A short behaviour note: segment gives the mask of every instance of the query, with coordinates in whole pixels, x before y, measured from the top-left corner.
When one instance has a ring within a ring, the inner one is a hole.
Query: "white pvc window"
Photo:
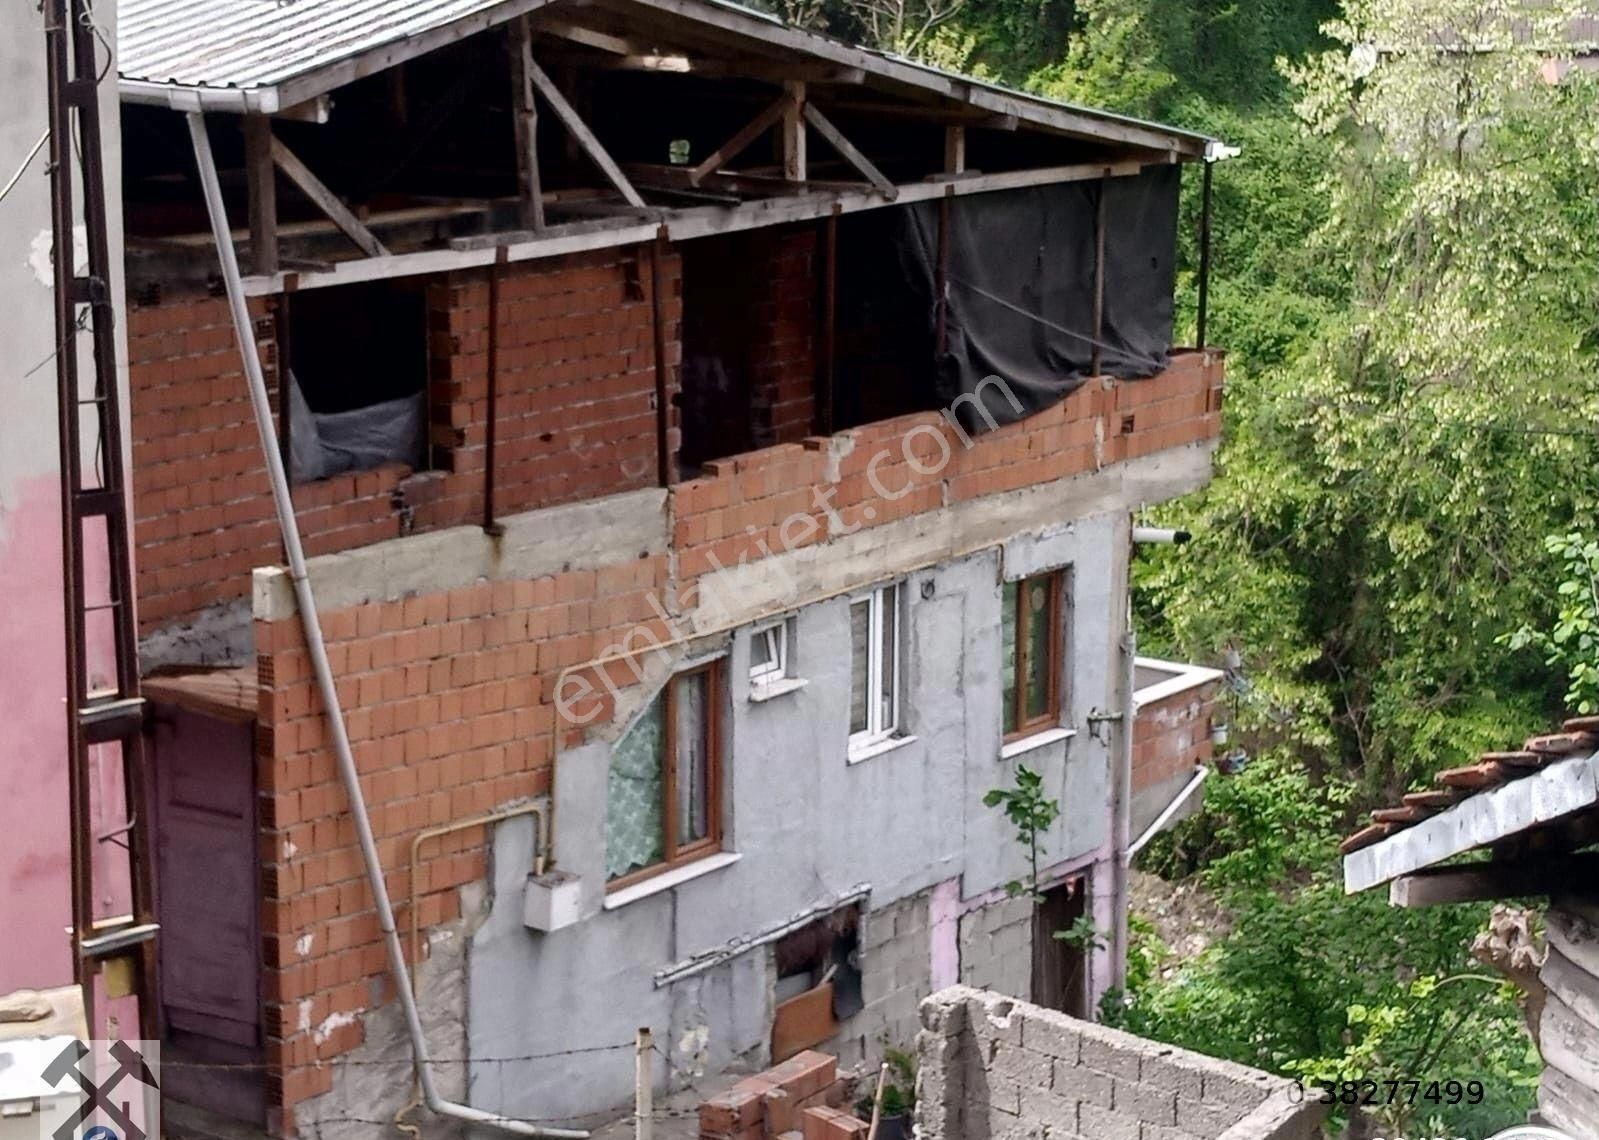
[[[754,631],[751,636],[749,674],[750,681],[754,683],[768,683],[787,676],[788,640],[786,623],[778,623]]]
[[[879,587],[850,604],[851,646],[851,695],[850,748],[855,749],[869,746],[895,735],[900,726],[900,670],[901,666],[900,587],[895,584]]]

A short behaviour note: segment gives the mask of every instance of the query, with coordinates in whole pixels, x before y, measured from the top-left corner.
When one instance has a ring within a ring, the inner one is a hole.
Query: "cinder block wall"
[[[1290,1080],[1111,1029],[996,994],[957,986],[929,997],[921,1006],[923,1030],[918,1037],[918,1121],[923,1140],[1020,1140],[1042,1136],[1111,1140],[1318,1140],[1323,1107],[1297,1093]]]
[[[174,295],[130,307],[130,368],[136,556],[141,630],[147,633],[192,616],[206,606],[247,596],[251,568],[279,563],[282,552],[240,359],[225,299]],[[619,249],[502,268],[496,454],[496,512],[507,514],[656,484],[653,309],[647,255]],[[422,473],[397,463],[295,486],[293,496],[306,549],[312,555],[351,549],[389,538],[476,521],[482,515],[487,424],[487,271],[442,274],[427,286],[429,374],[434,466]],[[674,392],[682,306],[680,260],[671,253],[663,264],[669,361]],[[279,378],[270,301],[252,299],[251,313],[275,408]]]

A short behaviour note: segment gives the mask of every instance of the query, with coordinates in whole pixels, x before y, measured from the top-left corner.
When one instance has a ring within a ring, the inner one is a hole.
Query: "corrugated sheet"
[[[262,91],[319,69],[497,7],[497,0],[156,0],[121,0],[118,22],[118,73],[131,84],[218,91]],[[1147,127],[1183,138],[1204,140],[1205,136],[1102,111],[1048,100],[888,54],[871,51],[888,66],[908,68],[957,80],[971,88],[995,91],[1040,108],[1065,108],[1109,122]],[[730,0],[699,0],[705,5],[778,27],[789,27],[773,16]],[[814,33],[800,32],[820,44],[839,41]]]
[[[270,0],[124,0],[119,4],[117,37],[119,74],[124,79],[192,87],[246,89],[268,87],[338,61],[496,6],[497,0],[295,0],[286,4]]]

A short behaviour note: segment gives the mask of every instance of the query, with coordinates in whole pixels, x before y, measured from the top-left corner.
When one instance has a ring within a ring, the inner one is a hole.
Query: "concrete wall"
[[[927,999],[922,1006],[923,1031],[918,1035],[918,1122],[923,1140],[1037,1140],[1041,1137],[1118,1140],[1319,1140],[1323,1107],[1295,1095],[1292,1082],[1262,1072],[1117,1031],[1006,997],[965,987],[951,987]]]
[[[71,979],[70,950],[61,929],[70,922],[65,727],[63,718],[64,654],[60,516],[48,166],[47,143],[0,205],[0,335],[7,362],[0,384],[0,577],[7,591],[0,609],[0,691],[6,695],[7,725],[0,737],[0,833],[6,836],[6,855],[0,881],[0,990],[61,985]],[[0,15],[0,184],[12,177],[47,125],[43,17],[33,4],[11,4]],[[114,297],[121,312],[120,148],[115,84],[107,81],[100,90]],[[115,42],[115,4],[100,3],[94,13],[107,41]],[[91,670],[103,671],[109,660],[103,642],[91,640]],[[93,383],[86,335],[79,338],[84,387]],[[118,383],[126,394],[123,337],[118,332]],[[108,775],[99,782],[102,791],[117,795],[121,784]]]

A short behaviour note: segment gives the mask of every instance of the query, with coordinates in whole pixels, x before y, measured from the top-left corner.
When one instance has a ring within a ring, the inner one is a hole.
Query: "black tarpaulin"
[[[988,426],[961,395],[975,394],[996,424],[1010,423],[1060,402],[1091,372],[1094,351],[1095,233],[1100,194],[1105,194],[1105,271],[1103,328],[1099,336],[1102,374],[1125,378],[1152,376],[1166,366],[1172,333],[1176,230],[1180,169],[1174,165],[1149,168],[1139,175],[964,196],[950,199],[944,350],[936,351],[929,405],[958,408],[966,430],[977,431]],[[895,238],[902,270],[931,328],[937,324],[939,202],[930,200],[895,211],[902,223]],[[1006,387],[983,382],[996,375]]]

